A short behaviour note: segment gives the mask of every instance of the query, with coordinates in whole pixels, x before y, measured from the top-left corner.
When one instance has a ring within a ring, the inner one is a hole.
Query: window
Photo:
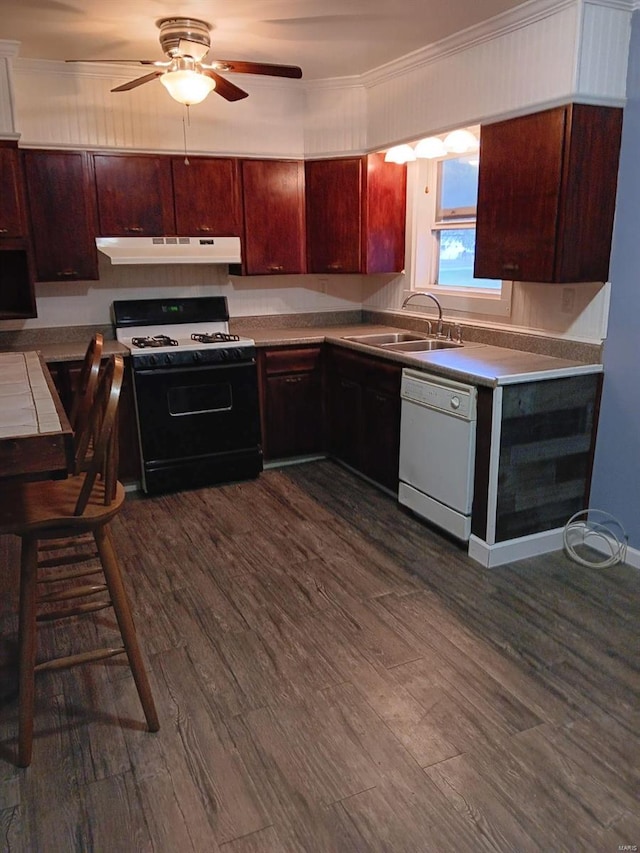
[[[433,292],[451,316],[474,318],[490,317],[495,321],[502,317],[510,317],[512,282],[488,279],[474,279],[473,274],[476,229],[475,222],[477,201],[479,152],[464,153],[452,153],[433,159],[419,159],[408,164],[408,209],[407,232],[408,236],[407,275],[405,296],[416,290]],[[421,303],[419,298],[411,303],[419,310]]]
[[[475,225],[478,179],[478,154],[441,159],[437,163],[436,215],[433,231],[435,243],[435,267],[434,284],[455,288],[483,288],[497,290],[501,289],[501,281],[474,278],[473,272],[475,249]]]

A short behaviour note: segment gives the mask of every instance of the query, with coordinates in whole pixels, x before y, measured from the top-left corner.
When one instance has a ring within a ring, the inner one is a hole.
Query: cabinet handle
[[[3,233],[8,233],[9,228],[0,228],[0,233],[5,234]]]
[[[200,226],[196,229],[196,230],[200,232],[211,232],[213,229],[211,227],[204,225]]]
[[[282,271],[284,267],[281,263],[280,265],[273,264],[267,266],[267,270],[270,271],[275,272]]]
[[[141,232],[145,229],[139,226],[135,226],[127,227],[125,226],[124,230],[128,232],[137,232],[135,233]]]
[[[504,271],[509,272],[517,272],[520,268],[519,264],[515,263],[504,263],[502,267]]]
[[[285,383],[290,384],[296,384],[302,381],[304,377],[298,376],[294,377],[289,377],[285,378]]]
[[[71,269],[67,269],[65,270],[57,271],[56,275],[59,277],[67,277],[76,276],[78,275],[77,270]]]
[[[327,265],[327,269],[331,270],[338,271],[343,269],[343,264],[340,262],[335,262]]]

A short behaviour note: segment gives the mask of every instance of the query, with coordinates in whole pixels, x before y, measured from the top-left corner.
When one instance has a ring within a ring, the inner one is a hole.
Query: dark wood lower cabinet
[[[262,350],[258,354],[263,450],[265,460],[277,459],[314,454],[324,450],[324,412],[321,347],[291,347]]]
[[[118,477],[122,483],[139,483],[141,478],[139,445],[133,391],[133,382],[129,360],[125,358],[125,371],[118,412],[119,422],[118,438],[119,442],[119,460]],[[66,411],[70,411],[73,392],[82,368],[82,361],[48,362],[49,369]]]
[[[326,378],[327,384],[327,430],[329,451],[336,457],[390,490],[397,492],[398,485],[401,401],[400,392],[402,368],[398,365],[334,347],[328,347]]]

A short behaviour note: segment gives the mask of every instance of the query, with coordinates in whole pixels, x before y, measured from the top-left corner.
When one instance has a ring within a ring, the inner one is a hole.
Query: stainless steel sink
[[[424,342],[424,336],[419,334],[406,332],[398,333],[374,333],[351,336],[345,336],[344,340],[371,345],[383,345],[396,344],[402,342],[413,342],[420,341]]]
[[[458,348],[463,346],[463,344],[451,341],[438,339],[429,339],[427,340],[417,340],[383,345],[382,349],[398,352],[427,352],[435,350],[454,348]]]

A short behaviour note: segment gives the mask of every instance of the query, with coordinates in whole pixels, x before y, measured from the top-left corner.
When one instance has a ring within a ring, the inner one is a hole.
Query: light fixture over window
[[[419,159],[432,159],[445,156],[448,153],[444,143],[439,137],[429,137],[419,141],[416,145],[415,150],[415,156]]]
[[[477,150],[479,146],[479,141],[475,135],[466,129],[459,129],[451,132],[444,138],[444,146],[448,152],[461,154],[471,151]]]
[[[215,87],[215,80],[198,68],[193,61],[188,58],[175,58],[168,70],[159,79],[174,100],[188,106],[202,102]]]
[[[407,144],[402,144],[393,147],[388,150],[385,155],[385,162],[390,162],[398,164],[402,164],[416,160],[416,155],[412,147]]]

